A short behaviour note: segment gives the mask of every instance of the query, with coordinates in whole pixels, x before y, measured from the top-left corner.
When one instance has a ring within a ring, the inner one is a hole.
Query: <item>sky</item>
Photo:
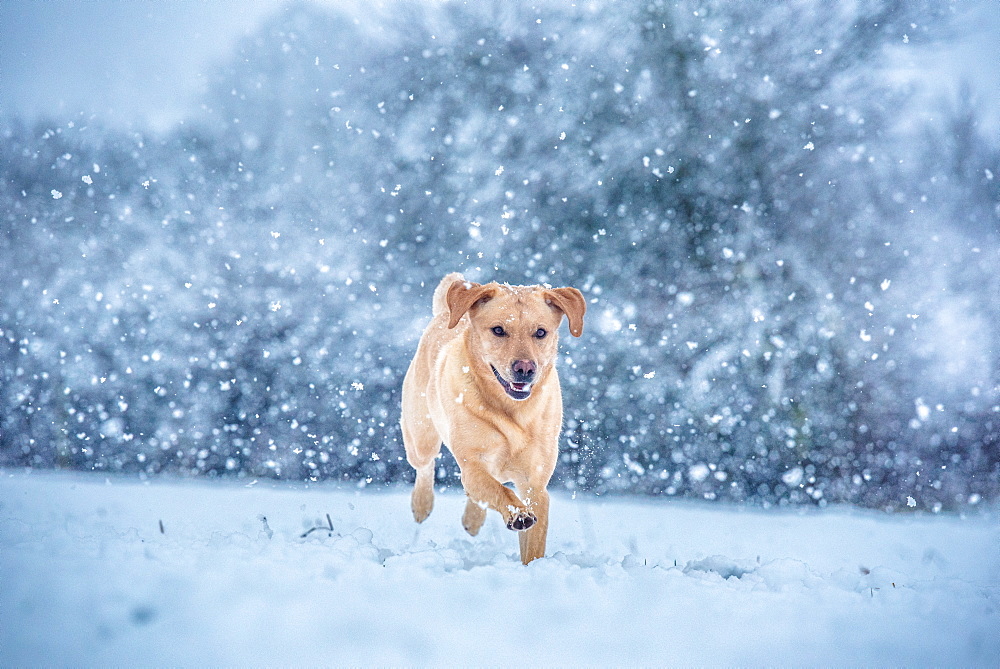
[[[2,0],[0,8],[0,114],[12,113],[29,117],[45,114],[64,116],[97,114],[110,123],[168,129],[197,109],[197,101],[210,72],[232,53],[241,37],[253,33],[263,20],[289,3],[278,0],[44,0]],[[960,14],[955,35],[931,52],[899,49],[895,77],[919,83],[931,95],[944,90],[956,90],[961,79],[972,81],[989,126],[1000,129],[1000,69],[995,66],[1000,43],[1000,3],[996,0],[962,0],[954,5]],[[326,4],[364,8],[367,4],[361,0],[326,0]]]

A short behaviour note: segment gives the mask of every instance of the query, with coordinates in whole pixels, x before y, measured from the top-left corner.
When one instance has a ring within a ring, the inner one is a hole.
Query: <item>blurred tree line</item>
[[[884,82],[889,50],[929,48],[948,15],[935,4],[872,0],[847,7],[828,3],[629,2],[537,7],[497,1],[469,5],[401,3],[367,22],[306,4],[287,6],[218,71],[199,113],[165,136],[106,127],[96,118],[0,121],[0,266],[0,465],[387,483],[409,479],[397,426],[399,388],[440,276],[457,269],[474,279],[578,286],[591,302],[583,338],[564,338],[565,429],[557,480],[565,489],[698,496],[764,504],[845,502],[899,508],[910,495],[924,508],[953,508],[996,497],[1000,486],[1000,278],[1000,143],[980,130],[971,94],[961,95],[931,123],[901,123],[910,100]],[[457,485],[457,467],[445,458],[438,480]]]

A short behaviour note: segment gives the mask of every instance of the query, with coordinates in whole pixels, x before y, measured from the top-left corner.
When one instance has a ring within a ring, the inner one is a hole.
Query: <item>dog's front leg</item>
[[[536,521],[536,517],[517,496],[515,493],[495,479],[483,466],[477,463],[467,461],[460,464],[462,484],[467,494],[472,502],[483,504],[499,512],[503,517],[504,521],[509,529],[520,531],[532,527]]]
[[[415,521],[421,523],[429,516],[433,508],[434,500],[433,486],[434,482],[434,464],[432,460],[429,464],[417,470],[416,480],[411,495],[411,507]]]
[[[519,534],[519,544],[522,563],[526,565],[533,560],[544,557],[545,553],[549,515],[549,495],[544,486],[535,488],[528,487],[522,493],[530,511],[534,514],[537,520],[535,524],[528,530]]]

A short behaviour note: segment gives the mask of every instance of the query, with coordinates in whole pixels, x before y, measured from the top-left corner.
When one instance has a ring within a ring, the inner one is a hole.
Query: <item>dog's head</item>
[[[469,317],[470,354],[477,358],[474,362],[490,368],[495,379],[506,395],[515,400],[525,400],[530,397],[534,386],[554,367],[558,352],[557,331],[563,316],[567,317],[571,335],[581,337],[586,303],[580,291],[574,288],[546,288],[539,286],[514,286],[492,283],[484,285],[457,280],[448,288],[447,301],[450,312],[448,327],[453,329],[467,313]]]

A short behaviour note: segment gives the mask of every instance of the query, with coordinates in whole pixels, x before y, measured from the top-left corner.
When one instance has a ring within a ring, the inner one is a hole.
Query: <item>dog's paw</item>
[[[421,523],[427,519],[433,508],[434,503],[433,490],[417,487],[415,487],[411,496],[411,507],[414,519],[417,523]]]
[[[537,518],[533,514],[526,510],[515,510],[507,524],[508,529],[515,531],[521,531],[526,530],[533,526],[537,521]]]
[[[462,518],[462,524],[466,531],[472,536],[476,536],[480,530],[486,518],[486,509],[470,499],[467,503],[465,511]]]

